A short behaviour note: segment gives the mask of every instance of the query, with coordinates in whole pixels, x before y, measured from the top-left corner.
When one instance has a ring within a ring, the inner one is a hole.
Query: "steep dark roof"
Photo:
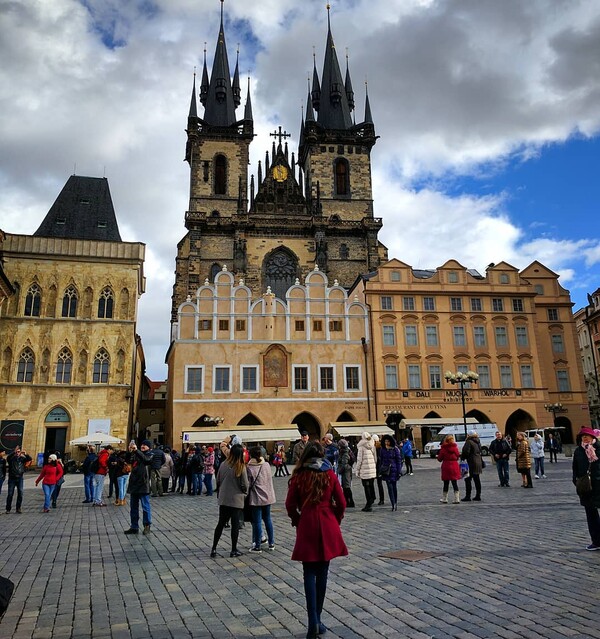
[[[71,175],[40,226],[33,236],[52,237],[106,241],[122,241],[120,235],[107,179]]]

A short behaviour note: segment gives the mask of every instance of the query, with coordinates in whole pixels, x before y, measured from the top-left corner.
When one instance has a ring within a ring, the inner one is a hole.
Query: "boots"
[[[115,505],[118,506],[122,505],[122,503],[120,499],[116,499],[115,501]]]
[[[457,491],[454,491],[454,499],[453,503],[456,504],[460,503],[460,493],[457,489]]]
[[[448,502],[448,491],[444,491],[443,494],[442,498],[440,500],[441,503],[443,503],[447,504]]]

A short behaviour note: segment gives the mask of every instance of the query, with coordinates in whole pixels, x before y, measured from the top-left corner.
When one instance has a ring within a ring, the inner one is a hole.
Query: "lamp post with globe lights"
[[[473,371],[451,373],[451,371],[447,371],[444,376],[447,382],[459,386],[462,406],[463,424],[464,425],[465,439],[467,436],[467,423],[466,418],[465,395],[465,384],[472,384],[477,382],[479,375]]]

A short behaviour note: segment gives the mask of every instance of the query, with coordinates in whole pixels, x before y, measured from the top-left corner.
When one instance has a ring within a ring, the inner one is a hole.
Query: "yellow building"
[[[303,284],[298,281],[289,289],[285,301],[268,291],[254,300],[251,291],[242,281],[235,282],[233,274],[225,269],[218,273],[213,284],[207,281],[197,290],[196,295],[180,305],[172,343],[167,355],[168,381],[167,421],[165,439],[177,447],[186,432],[195,431],[197,440],[214,444],[211,432],[217,426],[234,434],[241,427],[259,427],[263,429],[298,428],[318,437],[328,431],[331,422],[344,421],[364,422],[370,419],[363,343],[368,346],[369,329],[367,308],[360,301],[349,299],[345,290],[336,281],[330,287],[326,275],[316,268],[307,275]]]
[[[506,433],[538,427],[560,426],[563,443],[573,442],[573,432],[590,419],[569,292],[559,284],[557,275],[536,261],[521,272],[505,262],[487,267],[485,277],[453,260],[434,270],[417,270],[394,258],[378,268],[373,274],[359,278],[349,294],[359,294],[371,311],[371,326],[374,415],[397,429],[402,419],[459,418],[463,417],[461,389],[445,380],[446,373],[473,371],[479,375],[478,381],[465,387],[465,413],[481,422],[494,422]],[[419,446],[429,439],[430,432],[416,428],[413,435]]]
[[[71,176],[39,228],[32,236],[6,233],[0,247],[5,272],[16,292],[0,304],[0,420],[23,430],[23,447],[32,454],[54,449],[73,454],[69,441],[97,430],[125,439],[135,418],[135,405],[143,373],[143,354],[136,327],[138,301],[146,286],[143,272],[144,244],[121,242],[107,179]]]

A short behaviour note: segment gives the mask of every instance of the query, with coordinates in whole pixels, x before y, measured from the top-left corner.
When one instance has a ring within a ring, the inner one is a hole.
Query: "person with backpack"
[[[204,459],[200,446],[195,446],[193,455],[189,460],[191,476],[191,492],[188,494],[195,495],[202,495],[202,483],[204,468]]]
[[[92,463],[97,460],[96,447],[90,444],[87,448],[87,454],[82,464],[81,469],[84,479],[85,498],[82,503],[92,503],[94,495],[94,488],[93,484],[95,472],[92,469]]]
[[[349,446],[348,442],[344,439],[340,439],[338,442],[339,455],[338,462],[338,474],[346,502],[346,506],[354,509],[355,505],[353,498],[352,489],[352,467],[355,462],[355,457]]]

